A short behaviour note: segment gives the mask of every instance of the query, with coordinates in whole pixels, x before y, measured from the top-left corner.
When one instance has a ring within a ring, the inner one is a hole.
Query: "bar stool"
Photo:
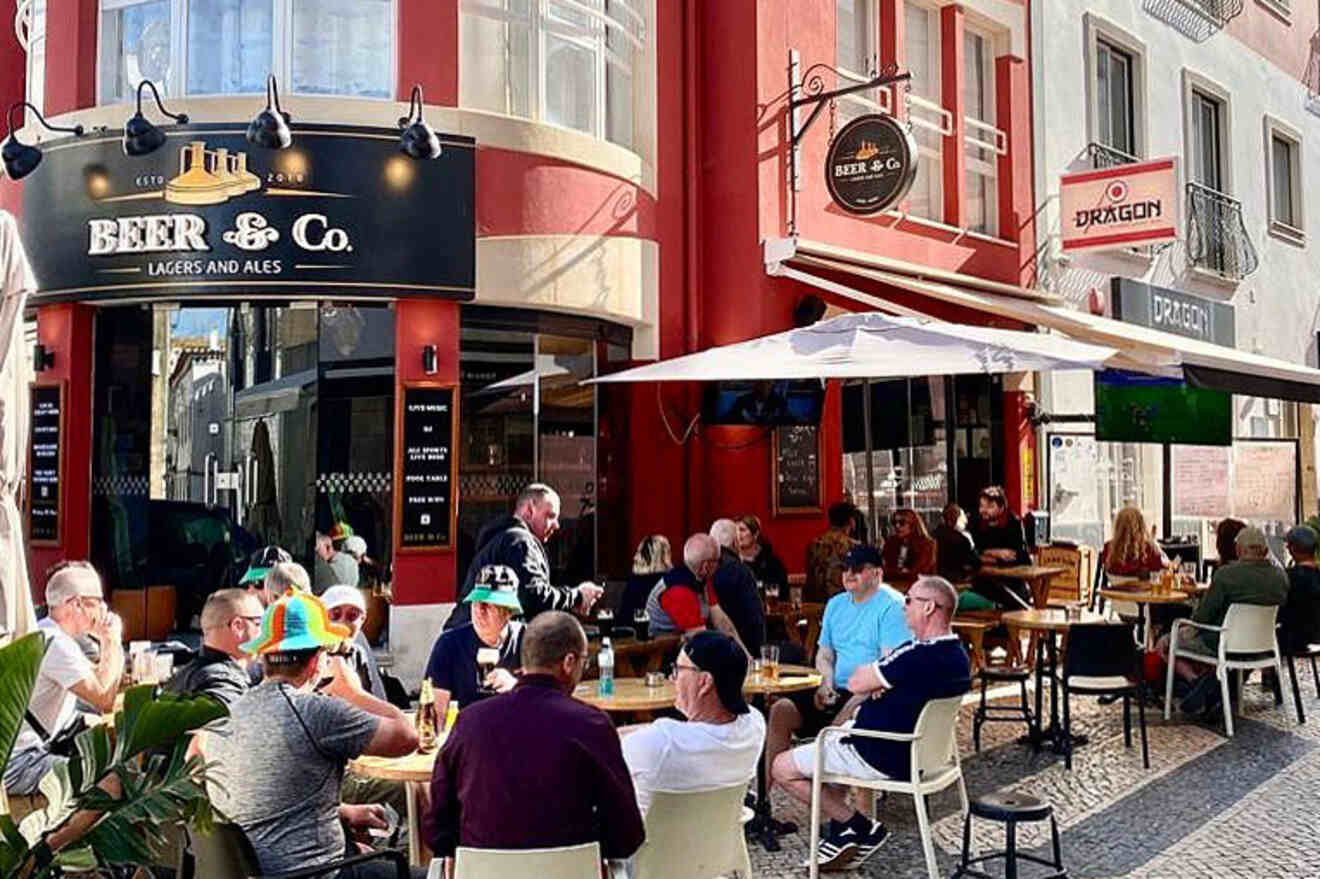
[[[1026,685],[1031,672],[1024,666],[986,666],[980,670],[980,702],[973,716],[973,734],[975,751],[979,753],[981,726],[987,722],[1008,722],[1021,721],[1025,723],[1029,731],[1033,728],[1032,712],[1029,708]],[[998,683],[1017,683],[1020,688],[1020,701],[1018,706],[999,706],[988,704],[987,693],[991,681]]]
[[[971,801],[964,825],[963,844],[960,862],[951,879],[969,876],[979,879],[996,879],[989,874],[979,870],[971,869],[971,865],[1000,858],[1005,860],[1004,879],[1018,879],[1018,859],[1054,868],[1056,871],[1038,879],[1067,879],[1068,874],[1062,863],[1059,832],[1050,805],[1038,799],[1022,793],[1009,792],[989,794]],[[1001,822],[1006,825],[1006,850],[969,859],[970,847],[971,819],[973,815],[984,819]],[[1016,825],[1022,821],[1040,821],[1049,819],[1052,840],[1053,862],[1017,850]]]

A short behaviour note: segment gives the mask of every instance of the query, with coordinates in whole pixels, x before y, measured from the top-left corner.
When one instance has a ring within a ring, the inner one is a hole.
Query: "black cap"
[[[882,555],[875,547],[865,544],[858,544],[850,549],[843,559],[844,568],[858,568],[868,564],[877,567],[883,567]]]
[[[743,692],[748,667],[746,654],[731,637],[719,632],[703,631],[690,638],[683,649],[696,668],[712,674],[718,696],[725,709],[735,714],[746,714],[749,710]]]
[[[277,545],[269,545],[251,554],[248,566],[256,568],[271,568],[277,564],[292,561],[292,555]]]

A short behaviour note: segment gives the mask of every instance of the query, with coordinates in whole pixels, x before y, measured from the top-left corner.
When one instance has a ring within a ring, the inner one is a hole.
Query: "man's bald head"
[[[708,534],[699,533],[691,535],[684,544],[683,555],[685,564],[695,572],[699,566],[708,561],[716,561],[719,557],[719,547],[715,540]]]

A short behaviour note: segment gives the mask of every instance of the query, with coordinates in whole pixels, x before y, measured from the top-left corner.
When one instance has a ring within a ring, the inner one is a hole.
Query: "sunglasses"
[[[949,606],[945,605],[934,598],[923,596],[909,594],[904,596],[904,603],[905,607],[910,605],[915,600],[924,601],[928,602],[938,608],[945,610],[950,610]]]

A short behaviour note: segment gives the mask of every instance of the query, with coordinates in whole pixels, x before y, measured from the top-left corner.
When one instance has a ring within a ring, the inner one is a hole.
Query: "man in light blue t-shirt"
[[[810,737],[852,711],[854,697],[845,689],[851,673],[860,665],[875,661],[914,637],[905,619],[903,594],[884,583],[881,553],[870,545],[856,545],[844,556],[843,584],[846,591],[831,598],[825,608],[814,665],[824,678],[816,691],[802,691],[776,701],[771,709],[766,748],[767,775],[775,757],[788,748],[795,733]]]

